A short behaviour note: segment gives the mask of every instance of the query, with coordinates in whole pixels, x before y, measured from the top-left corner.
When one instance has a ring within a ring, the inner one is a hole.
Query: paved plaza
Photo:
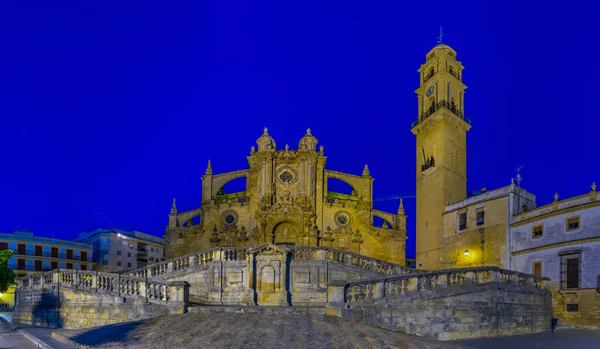
[[[596,349],[600,348],[600,330],[572,329],[567,329],[563,330],[558,330],[553,333],[547,332],[535,334],[493,338],[478,339],[455,341],[449,343],[459,344],[470,348],[477,349],[546,349],[550,348],[555,349]]]

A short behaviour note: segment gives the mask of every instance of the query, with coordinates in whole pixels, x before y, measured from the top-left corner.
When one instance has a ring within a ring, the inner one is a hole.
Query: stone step
[[[325,307],[310,307],[288,306],[249,306],[227,305],[209,305],[191,304],[188,308],[188,313],[202,313],[206,314],[223,313],[236,313],[259,314],[267,314],[271,315],[276,314],[286,314],[309,315],[325,315],[326,311]]]

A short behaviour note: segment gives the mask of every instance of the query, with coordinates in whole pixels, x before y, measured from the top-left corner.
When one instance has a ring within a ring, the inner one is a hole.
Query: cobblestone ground
[[[58,331],[76,342],[96,348],[110,349],[125,348],[173,349],[188,348],[290,348],[348,348],[443,349],[456,349],[465,347],[452,344],[438,342],[410,336],[406,336],[398,333],[322,315],[268,314],[209,314],[189,313],[186,314],[102,327],[85,331]]]
[[[4,322],[0,320],[0,349],[35,349],[40,347],[35,345],[20,333],[14,330]]]
[[[459,344],[476,349],[546,349],[550,348],[555,349],[600,349],[600,330],[570,329],[568,330],[558,330],[553,333],[547,332],[536,334],[507,337],[455,341],[451,343]]]

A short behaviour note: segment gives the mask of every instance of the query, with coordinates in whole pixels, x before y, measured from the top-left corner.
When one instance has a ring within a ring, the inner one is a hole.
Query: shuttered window
[[[539,277],[542,277],[542,262],[533,262],[532,265],[532,274]]]

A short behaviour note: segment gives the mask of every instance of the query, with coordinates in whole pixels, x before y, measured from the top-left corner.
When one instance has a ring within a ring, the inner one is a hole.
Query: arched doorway
[[[290,222],[282,222],[275,227],[273,237],[273,243],[276,245],[283,245],[294,246],[296,243],[298,235],[298,230],[295,224]]]

